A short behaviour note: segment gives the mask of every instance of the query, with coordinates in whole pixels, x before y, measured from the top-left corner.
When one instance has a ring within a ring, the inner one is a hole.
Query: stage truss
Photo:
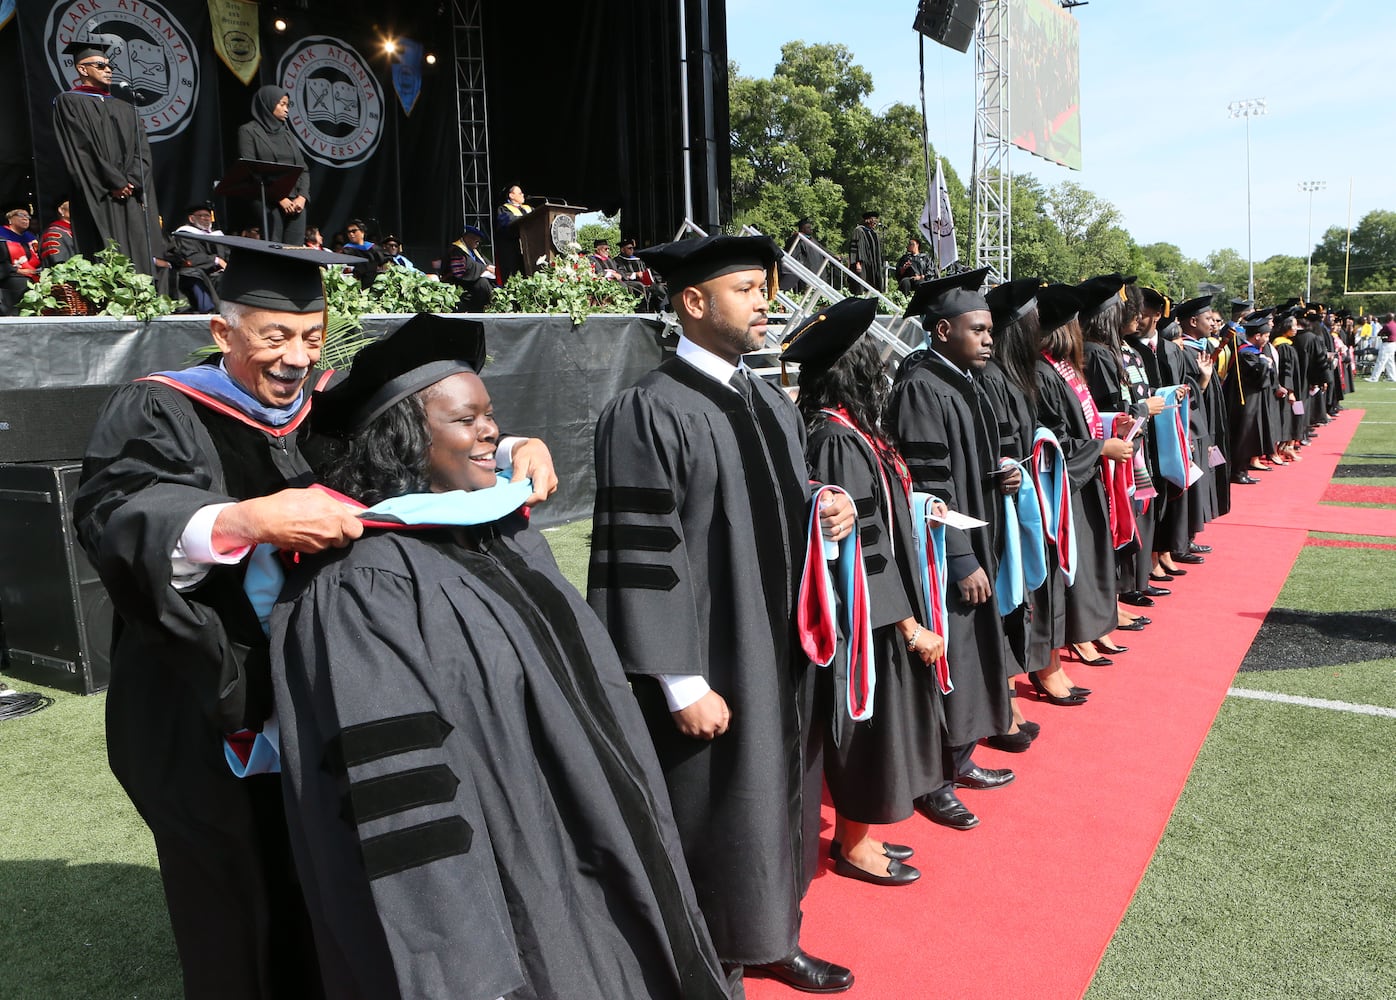
[[[460,159],[460,183],[463,222],[484,232],[484,243],[492,248],[492,216],[493,198],[489,162],[488,132],[485,81],[484,45],[482,18],[483,0],[453,0],[452,24]]]
[[[984,0],[976,32],[975,53],[976,98],[974,171],[975,255],[977,267],[991,267],[993,280],[1010,280],[1012,275],[1010,135],[1011,131],[1009,116],[1011,94],[1009,72],[1010,0]]]

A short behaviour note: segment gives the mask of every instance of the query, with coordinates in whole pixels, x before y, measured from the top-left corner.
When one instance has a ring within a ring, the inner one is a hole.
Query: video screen
[[[1072,169],[1082,169],[1079,72],[1079,25],[1075,18],[1053,0],[1013,0],[1010,9],[1010,141],[1016,147]]]

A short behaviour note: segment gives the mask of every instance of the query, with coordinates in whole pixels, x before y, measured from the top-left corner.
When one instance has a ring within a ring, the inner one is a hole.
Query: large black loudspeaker
[[[100,409],[114,390],[116,385],[87,386],[0,390],[0,462],[32,462],[82,458]]]
[[[109,683],[113,610],[109,597],[82,550],[76,544],[72,524],[72,501],[81,473],[81,465],[70,461],[24,464],[0,464],[0,623],[6,672],[58,686],[73,687],[87,695],[105,689]]]
[[[914,29],[940,43],[961,52],[966,52],[972,43],[980,9],[980,0],[921,0],[914,25]]]

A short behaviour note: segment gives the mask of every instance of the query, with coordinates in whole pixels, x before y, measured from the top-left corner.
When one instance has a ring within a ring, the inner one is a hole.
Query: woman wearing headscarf
[[[265,239],[293,246],[301,245],[304,241],[306,225],[305,210],[310,191],[309,171],[298,142],[288,123],[290,96],[281,86],[267,85],[258,89],[252,101],[252,120],[242,125],[238,133],[238,154],[240,158],[300,167],[302,171],[288,194],[275,203],[266,205],[270,230],[262,235]],[[261,205],[254,202],[257,218],[261,218]]]

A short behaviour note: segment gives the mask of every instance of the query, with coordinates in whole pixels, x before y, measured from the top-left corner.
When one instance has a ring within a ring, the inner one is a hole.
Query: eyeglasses
[[[86,61],[78,65],[87,66],[100,70],[106,70],[112,68],[111,63],[104,61],[95,62],[91,61]]]

